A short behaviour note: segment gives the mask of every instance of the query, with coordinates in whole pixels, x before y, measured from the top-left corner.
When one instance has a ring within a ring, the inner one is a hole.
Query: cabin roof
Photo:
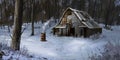
[[[64,11],[64,12],[61,18],[60,19],[59,25],[58,23],[55,27],[55,28],[59,28],[57,27],[60,26],[62,27],[60,24],[61,21],[67,11],[69,11],[73,12],[76,17],[77,17],[79,21],[87,27],[90,28],[102,28],[98,25],[97,21],[96,23],[92,17],[91,19],[91,17],[87,12],[81,11],[74,9],[73,9],[69,7]]]
[[[54,28],[62,28],[60,29],[66,28],[66,25],[58,25]]]

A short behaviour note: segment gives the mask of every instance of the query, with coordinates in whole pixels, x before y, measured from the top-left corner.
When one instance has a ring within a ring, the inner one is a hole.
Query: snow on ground
[[[35,24],[35,36],[30,36],[31,30],[30,24],[24,24],[23,27],[27,26],[27,27],[23,34],[22,33],[21,43],[21,47],[23,47],[27,48],[29,53],[35,55],[37,57],[44,57],[49,59],[50,60],[90,60],[89,57],[90,56],[94,55],[95,54],[99,54],[100,56],[100,52],[103,52],[104,50],[103,46],[109,41],[115,42],[116,44],[116,41],[120,40],[120,26],[113,26],[113,31],[108,30],[104,29],[103,28],[103,33],[101,34],[99,39],[86,38],[78,37],[80,38],[72,37],[63,37],[55,36],[50,32],[51,30],[51,28],[47,29],[46,36],[47,36],[46,38],[47,42],[44,42],[40,41],[40,36],[42,32],[42,28],[43,24],[39,23]],[[10,43],[11,39],[9,35],[10,35],[10,32],[9,34],[6,26],[6,29],[0,29],[0,41],[5,43],[7,42],[10,46]],[[56,24],[52,24],[52,26],[54,25]],[[101,26],[103,26],[102,24]]]

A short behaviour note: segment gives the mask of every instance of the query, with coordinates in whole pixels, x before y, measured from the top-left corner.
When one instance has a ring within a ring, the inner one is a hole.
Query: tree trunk
[[[14,19],[14,23],[13,34],[12,39],[11,48],[14,50],[19,50],[20,49],[20,45],[21,35],[22,23],[23,9],[23,0],[14,0],[16,1],[15,4],[15,10]]]
[[[31,21],[32,25],[31,26],[32,28],[31,31],[32,29],[31,36],[35,35],[34,34],[34,0],[32,0],[32,6],[31,17]]]
[[[105,28],[108,28],[109,18],[109,16],[111,11],[110,7],[111,9],[111,0],[106,3],[108,3],[106,7],[106,11],[105,18]]]

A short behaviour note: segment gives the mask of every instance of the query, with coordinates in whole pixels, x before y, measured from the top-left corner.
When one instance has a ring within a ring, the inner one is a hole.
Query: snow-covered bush
[[[112,30],[110,31],[114,30],[110,27],[112,26],[105,26],[104,28],[108,30]]]
[[[29,54],[28,50],[24,47],[20,49],[22,50],[18,51],[15,51],[10,48],[7,44],[0,43],[0,53],[1,51],[4,52],[4,56],[3,54],[2,58],[0,58],[0,60],[49,60],[47,58],[43,57],[38,57],[40,56],[35,57],[35,55],[33,55]]]
[[[4,54],[2,58],[4,60],[11,60],[15,59],[16,60],[17,59],[18,60],[22,58],[22,59],[25,58],[23,59],[28,58],[32,58],[30,54],[29,56],[27,49],[23,48],[22,47],[20,51],[15,51],[10,48],[7,44],[0,43],[0,51],[4,52]]]
[[[7,46],[7,44],[0,43],[0,51],[2,50],[6,50],[4,49],[9,50],[10,50],[10,47]]]
[[[92,56],[91,58],[90,56],[91,60],[120,60],[120,45],[115,43],[116,44],[114,44],[110,42],[109,42],[104,46],[104,49],[105,51],[101,53],[101,55],[96,56],[98,55],[94,55]]]
[[[100,33],[96,33],[98,34],[95,34],[91,36],[89,37],[94,40],[99,39],[102,35]]]

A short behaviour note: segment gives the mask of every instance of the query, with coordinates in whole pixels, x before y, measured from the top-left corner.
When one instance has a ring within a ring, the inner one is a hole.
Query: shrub
[[[20,51],[15,51],[10,48],[7,44],[0,43],[0,51],[4,52],[6,54],[4,54],[2,59],[5,60],[14,60],[12,59],[18,60],[24,56],[24,58],[31,58],[30,54],[29,54],[27,49],[23,48],[22,47]]]
[[[100,53],[103,55],[97,55],[99,56],[94,55],[91,57],[89,58],[92,60],[120,60],[120,45],[116,43],[114,44],[110,42],[108,42],[104,47],[104,52]]]

